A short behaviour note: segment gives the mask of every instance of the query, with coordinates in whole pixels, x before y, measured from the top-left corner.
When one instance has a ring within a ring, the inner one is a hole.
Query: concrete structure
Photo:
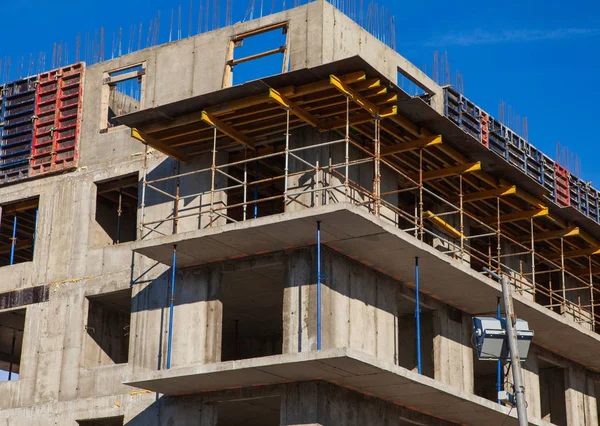
[[[590,286],[583,286],[561,249],[561,266],[555,269],[553,245],[537,247],[554,235],[565,245],[559,224],[573,226],[554,206],[540,207],[545,195],[474,146],[464,133],[444,117],[443,88],[323,0],[291,10],[93,65],[86,68],[79,164],[75,171],[0,187],[0,204],[6,212],[36,211],[33,258],[0,268],[0,369],[19,373],[0,384],[0,426],[41,425],[451,425],[517,425],[515,409],[496,403],[496,363],[476,360],[472,343],[471,316],[494,313],[501,286],[481,272],[484,265],[510,277],[515,288],[515,309],[536,333],[524,370],[530,424],[598,425],[599,337],[596,332],[594,252],[589,252]],[[239,41],[269,31],[283,33],[286,42],[279,52],[285,72],[231,87],[242,62],[234,53]],[[422,375],[417,372],[417,340],[415,328],[415,260],[420,261]],[[114,78],[131,79],[139,85],[139,100],[115,91]],[[410,97],[395,85],[401,72],[425,91],[422,97]],[[580,226],[590,242],[600,231],[582,218]],[[317,222],[321,228],[321,246],[317,246]],[[512,390],[506,373],[504,389]],[[515,231],[526,238],[516,242]]]

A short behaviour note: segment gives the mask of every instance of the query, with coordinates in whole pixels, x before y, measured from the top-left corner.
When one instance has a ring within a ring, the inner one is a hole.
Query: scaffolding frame
[[[480,162],[471,162],[442,141],[442,135],[432,134],[397,114],[395,94],[381,89],[378,77],[368,78],[362,71],[295,88],[270,89],[267,95],[237,100],[236,108],[228,109],[218,105],[202,111],[199,120],[206,126],[193,131],[185,129],[184,138],[195,137],[184,145],[201,148],[191,154],[175,152],[159,136],[165,129],[172,130],[175,126],[150,125],[151,131],[132,129],[132,135],[145,143],[141,197],[140,240],[160,231],[161,225],[172,222],[172,234],[177,233],[181,219],[196,217],[199,223],[208,216],[208,227],[257,218],[257,206],[263,203],[280,203],[281,212],[288,212],[292,207],[309,208],[332,203],[347,202],[354,204],[481,272],[484,267],[508,277],[515,290],[544,306],[594,330],[599,321],[594,276],[600,272],[600,265],[592,257],[600,252],[600,244],[582,230],[552,215],[544,202],[514,185],[485,174]],[[178,172],[165,177],[148,180],[149,146],[177,159]],[[146,221],[146,199],[148,191],[154,191],[173,204],[173,212],[169,217]],[[342,137],[302,146],[292,146],[291,132],[307,126]],[[194,175],[210,175],[210,187],[184,196],[180,194],[180,180]],[[211,166],[179,174],[179,165],[191,156],[210,153]],[[276,158],[282,160],[284,172],[263,177],[258,176],[258,166]],[[276,124],[251,128],[257,106],[264,106],[259,112],[280,120]],[[367,185],[352,178],[352,171],[367,164],[373,180]],[[398,188],[382,192],[382,175],[385,171],[395,177]],[[260,195],[259,186],[280,182],[283,188],[276,194]],[[200,206],[188,213],[179,205],[186,200],[200,198]],[[310,176],[311,185],[293,185],[292,177]],[[310,104],[325,101],[326,108],[337,108],[328,115]],[[390,201],[393,196],[413,199],[414,203],[407,208],[401,206],[400,200]],[[312,93],[321,93],[316,101],[291,100]],[[241,201],[228,204],[229,196],[234,191],[241,191]],[[158,183],[175,182],[173,192],[159,188]],[[228,153],[232,161],[219,163],[218,153]],[[252,162],[256,165],[256,173],[253,179],[248,169]],[[219,175],[227,180],[227,185],[219,186],[216,182]],[[316,151],[316,160],[309,160],[306,153]],[[303,166],[290,171],[290,161]],[[319,161],[324,152],[329,153],[325,163]],[[338,148],[344,159],[335,161],[338,151],[333,151]],[[231,212],[236,209],[242,210],[237,219]],[[579,238],[590,247],[584,247],[574,238]],[[248,207],[254,207],[254,215],[248,215]],[[283,146],[274,148],[276,142]]]

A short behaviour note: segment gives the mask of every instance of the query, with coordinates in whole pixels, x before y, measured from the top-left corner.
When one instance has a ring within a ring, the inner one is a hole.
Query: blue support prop
[[[176,244],[173,249],[173,256],[171,272],[170,302],[169,311],[169,324],[168,335],[167,358],[167,369],[170,369],[171,365],[172,336],[173,332],[174,301],[175,282],[176,268]]]
[[[11,244],[10,259],[10,265],[14,265],[14,258],[16,243],[17,220],[17,217],[16,212],[14,217],[13,224],[13,228]]]
[[[498,360],[497,363],[497,392],[499,393],[502,389],[502,365],[500,360]],[[497,300],[497,319],[501,320],[501,314],[500,297],[498,297]],[[498,398],[498,404],[501,404],[501,402]]]
[[[422,375],[421,350],[421,341],[420,318],[420,305],[419,282],[419,257],[415,257],[415,297],[416,301],[415,314],[416,322],[417,354],[417,359],[418,373]]]
[[[317,350],[321,350],[321,277],[322,279],[321,270],[321,222],[317,220]]]

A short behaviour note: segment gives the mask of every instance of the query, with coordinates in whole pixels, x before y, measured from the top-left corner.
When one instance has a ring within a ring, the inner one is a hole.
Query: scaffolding
[[[433,133],[398,114],[398,103],[411,97],[373,72],[358,71],[296,86],[270,87],[262,94],[243,97],[164,120],[133,126],[131,120],[122,120],[132,127],[132,136],[145,143],[142,184],[140,238],[179,232],[182,219],[193,218],[202,226],[212,227],[274,214],[344,202],[354,204],[481,273],[486,269],[507,276],[518,293],[595,331],[598,320],[598,296],[594,278],[600,273],[600,264],[594,256],[600,253],[600,242],[583,230],[553,213],[545,201],[525,191],[517,184],[492,175],[483,170],[482,163],[464,156],[442,135]],[[160,151],[176,160],[176,172],[157,178],[149,178],[149,159],[151,148]],[[147,202],[151,192],[173,207],[168,217],[157,217],[147,212]],[[181,194],[181,182],[194,176],[202,176],[206,184],[188,194]],[[197,158],[210,158],[210,165],[199,167],[192,165]],[[200,200],[199,205],[188,206],[189,200]],[[171,225],[166,233],[164,224]]]

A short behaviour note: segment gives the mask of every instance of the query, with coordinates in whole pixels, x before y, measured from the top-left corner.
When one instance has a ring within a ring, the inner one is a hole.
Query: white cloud
[[[466,46],[482,44],[490,44],[520,42],[530,42],[537,41],[567,39],[575,37],[590,36],[600,34],[600,29],[588,28],[563,28],[565,29],[543,30],[507,30],[497,33],[492,33],[479,29],[466,33],[459,33],[447,34],[436,40],[425,43],[429,46],[442,46],[457,45]]]

